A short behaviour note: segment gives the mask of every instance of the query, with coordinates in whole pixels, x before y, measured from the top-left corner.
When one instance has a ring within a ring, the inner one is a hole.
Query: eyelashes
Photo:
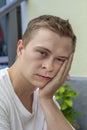
[[[48,53],[43,51],[39,51],[40,55],[44,57],[48,56]]]
[[[38,53],[40,57],[45,58],[49,57],[49,54],[46,52],[42,51],[38,51]],[[66,59],[60,58],[55,58],[55,61],[62,63],[66,61]]]
[[[44,58],[49,56],[48,52],[46,52],[42,50],[36,50],[38,56],[42,57],[43,58]]]
[[[58,61],[63,63],[64,61],[65,63],[66,59],[58,58],[57,59]]]
[[[45,59],[50,57],[51,55],[51,53],[47,51],[40,49],[35,49],[36,53],[36,56],[41,59]],[[59,57],[55,57],[54,60],[56,63],[63,63],[68,59],[66,57],[62,56],[57,56]]]

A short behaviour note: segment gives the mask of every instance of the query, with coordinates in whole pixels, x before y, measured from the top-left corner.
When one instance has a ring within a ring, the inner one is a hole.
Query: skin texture
[[[27,46],[25,48],[22,40],[19,40],[18,42],[17,55],[17,59],[13,65],[8,71],[15,91],[18,96],[25,107],[26,107],[27,111],[28,109],[31,113],[32,111],[33,93],[35,89],[39,88],[39,98],[47,124],[48,130],[54,130],[52,129],[59,130],[74,130],[66,120],[63,115],[57,107],[53,101],[53,96],[56,91],[61,85],[65,81],[71,67],[71,65],[73,57],[73,52],[72,39],[68,37],[62,37],[55,33],[47,29],[42,28],[37,31],[37,32],[29,42]]]

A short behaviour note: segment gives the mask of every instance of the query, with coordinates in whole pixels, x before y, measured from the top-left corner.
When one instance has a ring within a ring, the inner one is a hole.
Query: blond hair
[[[27,27],[22,39],[25,45],[26,46],[29,42],[32,37],[33,35],[34,37],[34,31],[35,33],[38,29],[42,28],[46,28],[56,33],[61,36],[70,37],[72,40],[72,42],[74,50],[75,50],[76,42],[76,37],[74,33],[70,23],[69,24],[69,20],[65,20],[59,17],[50,15],[44,15],[40,16],[30,21]]]

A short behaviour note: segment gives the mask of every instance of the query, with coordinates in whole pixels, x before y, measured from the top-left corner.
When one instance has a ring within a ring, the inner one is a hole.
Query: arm
[[[39,95],[40,101],[43,111],[47,124],[47,126],[48,130],[55,130],[53,129],[58,130],[74,130],[74,128],[72,128],[72,127],[63,115],[56,105],[53,100],[53,96],[56,91],[58,88],[65,80],[67,76],[71,66],[73,55],[71,55],[68,61],[65,61],[65,62],[62,66],[60,70],[60,72],[58,72],[58,73],[51,82],[49,82],[46,86],[41,89]]]
[[[55,130],[53,129],[58,130],[58,129],[61,130],[74,130],[74,128],[72,128],[72,127],[69,123],[65,118],[61,111],[60,111],[56,105],[53,100],[43,100],[41,105],[42,105],[43,110],[47,124],[47,126],[48,130]]]

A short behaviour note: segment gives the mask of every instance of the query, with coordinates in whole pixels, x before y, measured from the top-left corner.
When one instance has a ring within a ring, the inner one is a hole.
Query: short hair
[[[45,28],[50,30],[56,33],[61,36],[70,37],[72,40],[73,48],[75,52],[76,41],[76,37],[73,31],[71,24],[70,25],[69,20],[65,20],[59,17],[51,15],[43,15],[41,16],[40,16],[31,20],[28,24],[28,25],[22,38],[23,41],[25,45],[23,46],[26,46],[27,45],[34,34],[34,32],[41,28]]]

